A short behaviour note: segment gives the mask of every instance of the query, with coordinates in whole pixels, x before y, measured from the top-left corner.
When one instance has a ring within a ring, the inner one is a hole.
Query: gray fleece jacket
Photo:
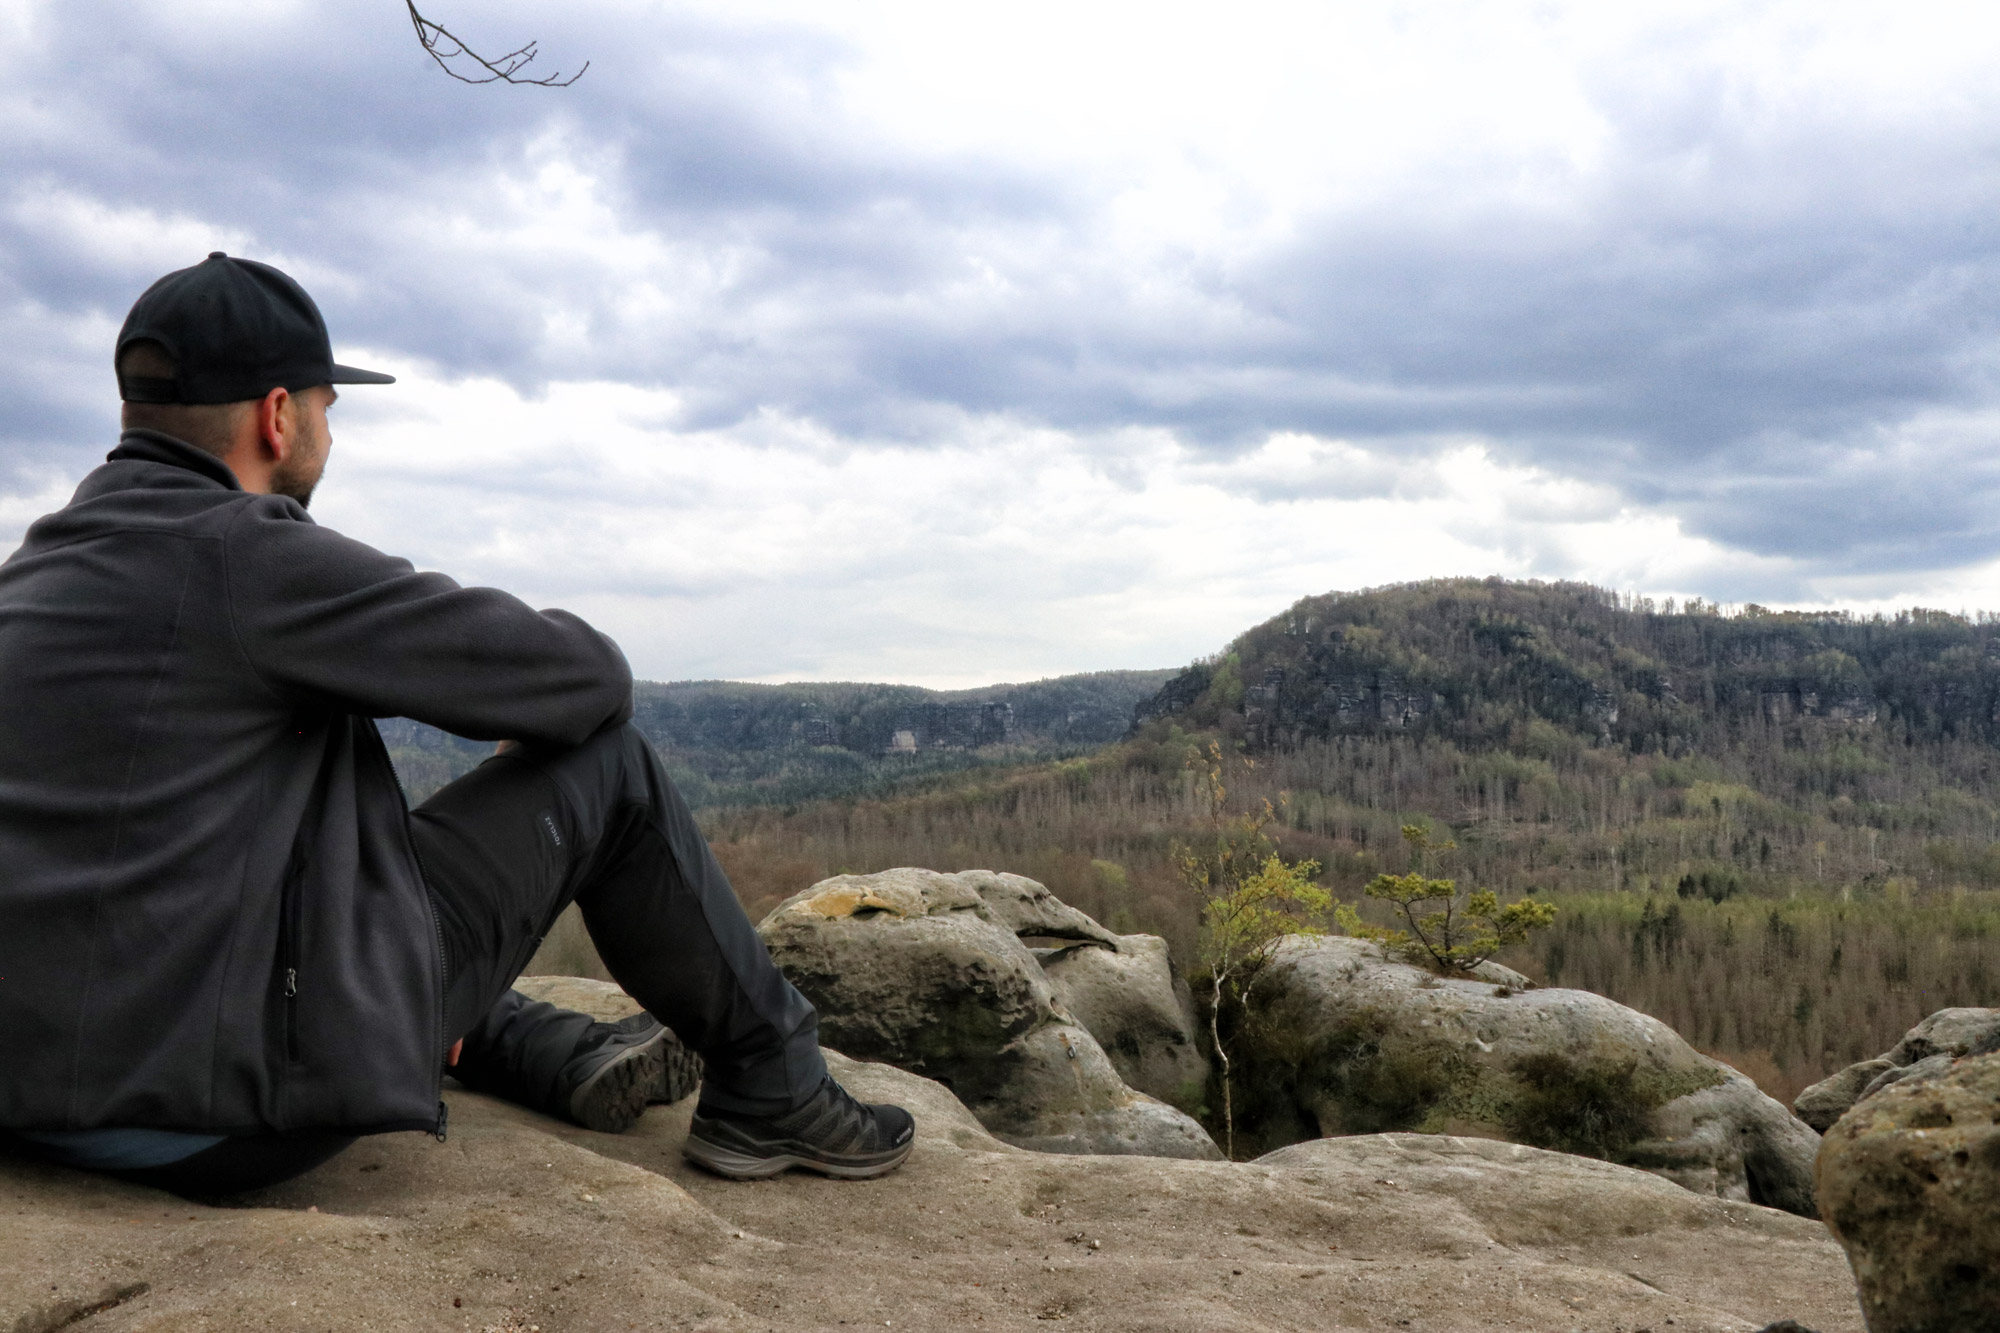
[[[166,435],[132,430],[62,510],[38,520],[0,571],[0,1128],[63,1129],[127,1126],[238,1134],[434,1127],[443,1048],[441,943],[407,830],[405,801],[372,718],[405,715],[470,738],[573,744],[631,715],[631,674],[616,644],[576,617],[426,572],[317,525],[293,500],[245,493],[219,460]]]

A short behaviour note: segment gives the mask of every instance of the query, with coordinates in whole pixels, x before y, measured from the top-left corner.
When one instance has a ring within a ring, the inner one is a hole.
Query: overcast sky
[[[394,371],[400,384],[345,393],[319,520],[430,567],[590,615],[650,678],[873,679],[948,685],[1187,662],[1306,594],[1452,574],[1585,579],[1624,591],[1801,606],[2000,608],[2000,19],[1993,5],[1778,3],[937,4],[428,0],[427,14],[496,51],[538,38],[548,69],[591,68],[566,90],[456,84],[426,61],[398,0],[0,0],[0,547],[62,500],[116,438],[111,342],[128,305],[153,278],[219,249],[280,264],[315,293],[345,361]]]

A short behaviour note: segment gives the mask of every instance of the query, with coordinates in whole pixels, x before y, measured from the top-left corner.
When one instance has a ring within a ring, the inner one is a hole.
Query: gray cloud
[[[1304,219],[1285,241],[1229,261],[1199,253],[1135,267],[1108,238],[1100,216],[1115,185],[1016,162],[920,154],[874,141],[840,111],[834,81],[852,56],[834,40],[773,26],[515,3],[479,10],[481,32],[537,36],[556,63],[595,62],[573,89],[465,89],[430,71],[392,6],[299,6],[225,26],[169,8],[84,0],[40,9],[18,87],[4,95],[5,210],[0,210],[0,328],[35,354],[0,365],[0,465],[92,458],[103,448],[106,349],[84,347],[167,262],[193,262],[212,232],[303,264],[340,340],[535,389],[553,380],[599,377],[677,390],[683,427],[721,427],[772,409],[857,437],[919,439],[970,412],[1087,431],[1156,425],[1222,457],[1285,430],[1355,439],[1379,456],[1429,454],[1438,438],[1477,435],[1505,458],[1603,482],[1733,547],[1838,572],[1955,567],[2000,553],[1999,484],[1982,427],[1908,441],[1925,414],[1996,406],[1993,347],[2000,334],[2000,180],[1980,168],[2000,147],[1992,93],[1946,124],[1872,122],[1839,109],[1744,109],[1697,62],[1678,80],[1607,68],[1594,94],[1608,131],[1603,161],[1587,171],[1554,166],[1539,191],[1510,190],[1511,164],[1481,164],[1367,206]],[[63,226],[65,202],[183,221],[188,253],[169,261],[134,228]]]

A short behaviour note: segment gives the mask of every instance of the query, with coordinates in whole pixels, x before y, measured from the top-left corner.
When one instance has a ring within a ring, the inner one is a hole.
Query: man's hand
[[[453,1044],[448,1053],[446,1062],[448,1067],[455,1066],[458,1062],[463,1048],[463,1037]]]
[[[495,756],[501,756],[516,752],[521,748],[521,741],[508,739],[499,741],[496,745]]]

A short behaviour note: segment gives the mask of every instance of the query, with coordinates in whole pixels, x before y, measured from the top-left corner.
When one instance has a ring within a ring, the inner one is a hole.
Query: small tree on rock
[[[1331,905],[1331,894],[1313,881],[1320,867],[1310,860],[1286,864],[1271,845],[1265,830],[1277,817],[1272,803],[1264,801],[1257,812],[1229,815],[1221,745],[1212,742],[1205,754],[1191,759],[1205,807],[1207,834],[1200,842],[1173,844],[1173,860],[1181,881],[1200,908],[1199,961],[1209,985],[1209,1027],[1212,1046],[1220,1065],[1226,1155],[1235,1157],[1230,1053],[1221,1033],[1220,1013],[1226,1001],[1247,1012],[1251,987],[1278,941],[1291,935],[1324,933],[1318,922]]]
[[[1343,903],[1336,911],[1336,922],[1351,936],[1375,941],[1409,959],[1448,975],[1464,975],[1502,948],[1521,941],[1532,931],[1550,926],[1556,915],[1556,906],[1529,897],[1503,907],[1492,890],[1461,891],[1454,880],[1429,876],[1433,856],[1456,849],[1451,840],[1433,841],[1424,825],[1403,825],[1402,835],[1412,852],[1413,871],[1403,875],[1380,874],[1363,889],[1368,897],[1396,905],[1408,929],[1381,927],[1364,922],[1353,907]]]

